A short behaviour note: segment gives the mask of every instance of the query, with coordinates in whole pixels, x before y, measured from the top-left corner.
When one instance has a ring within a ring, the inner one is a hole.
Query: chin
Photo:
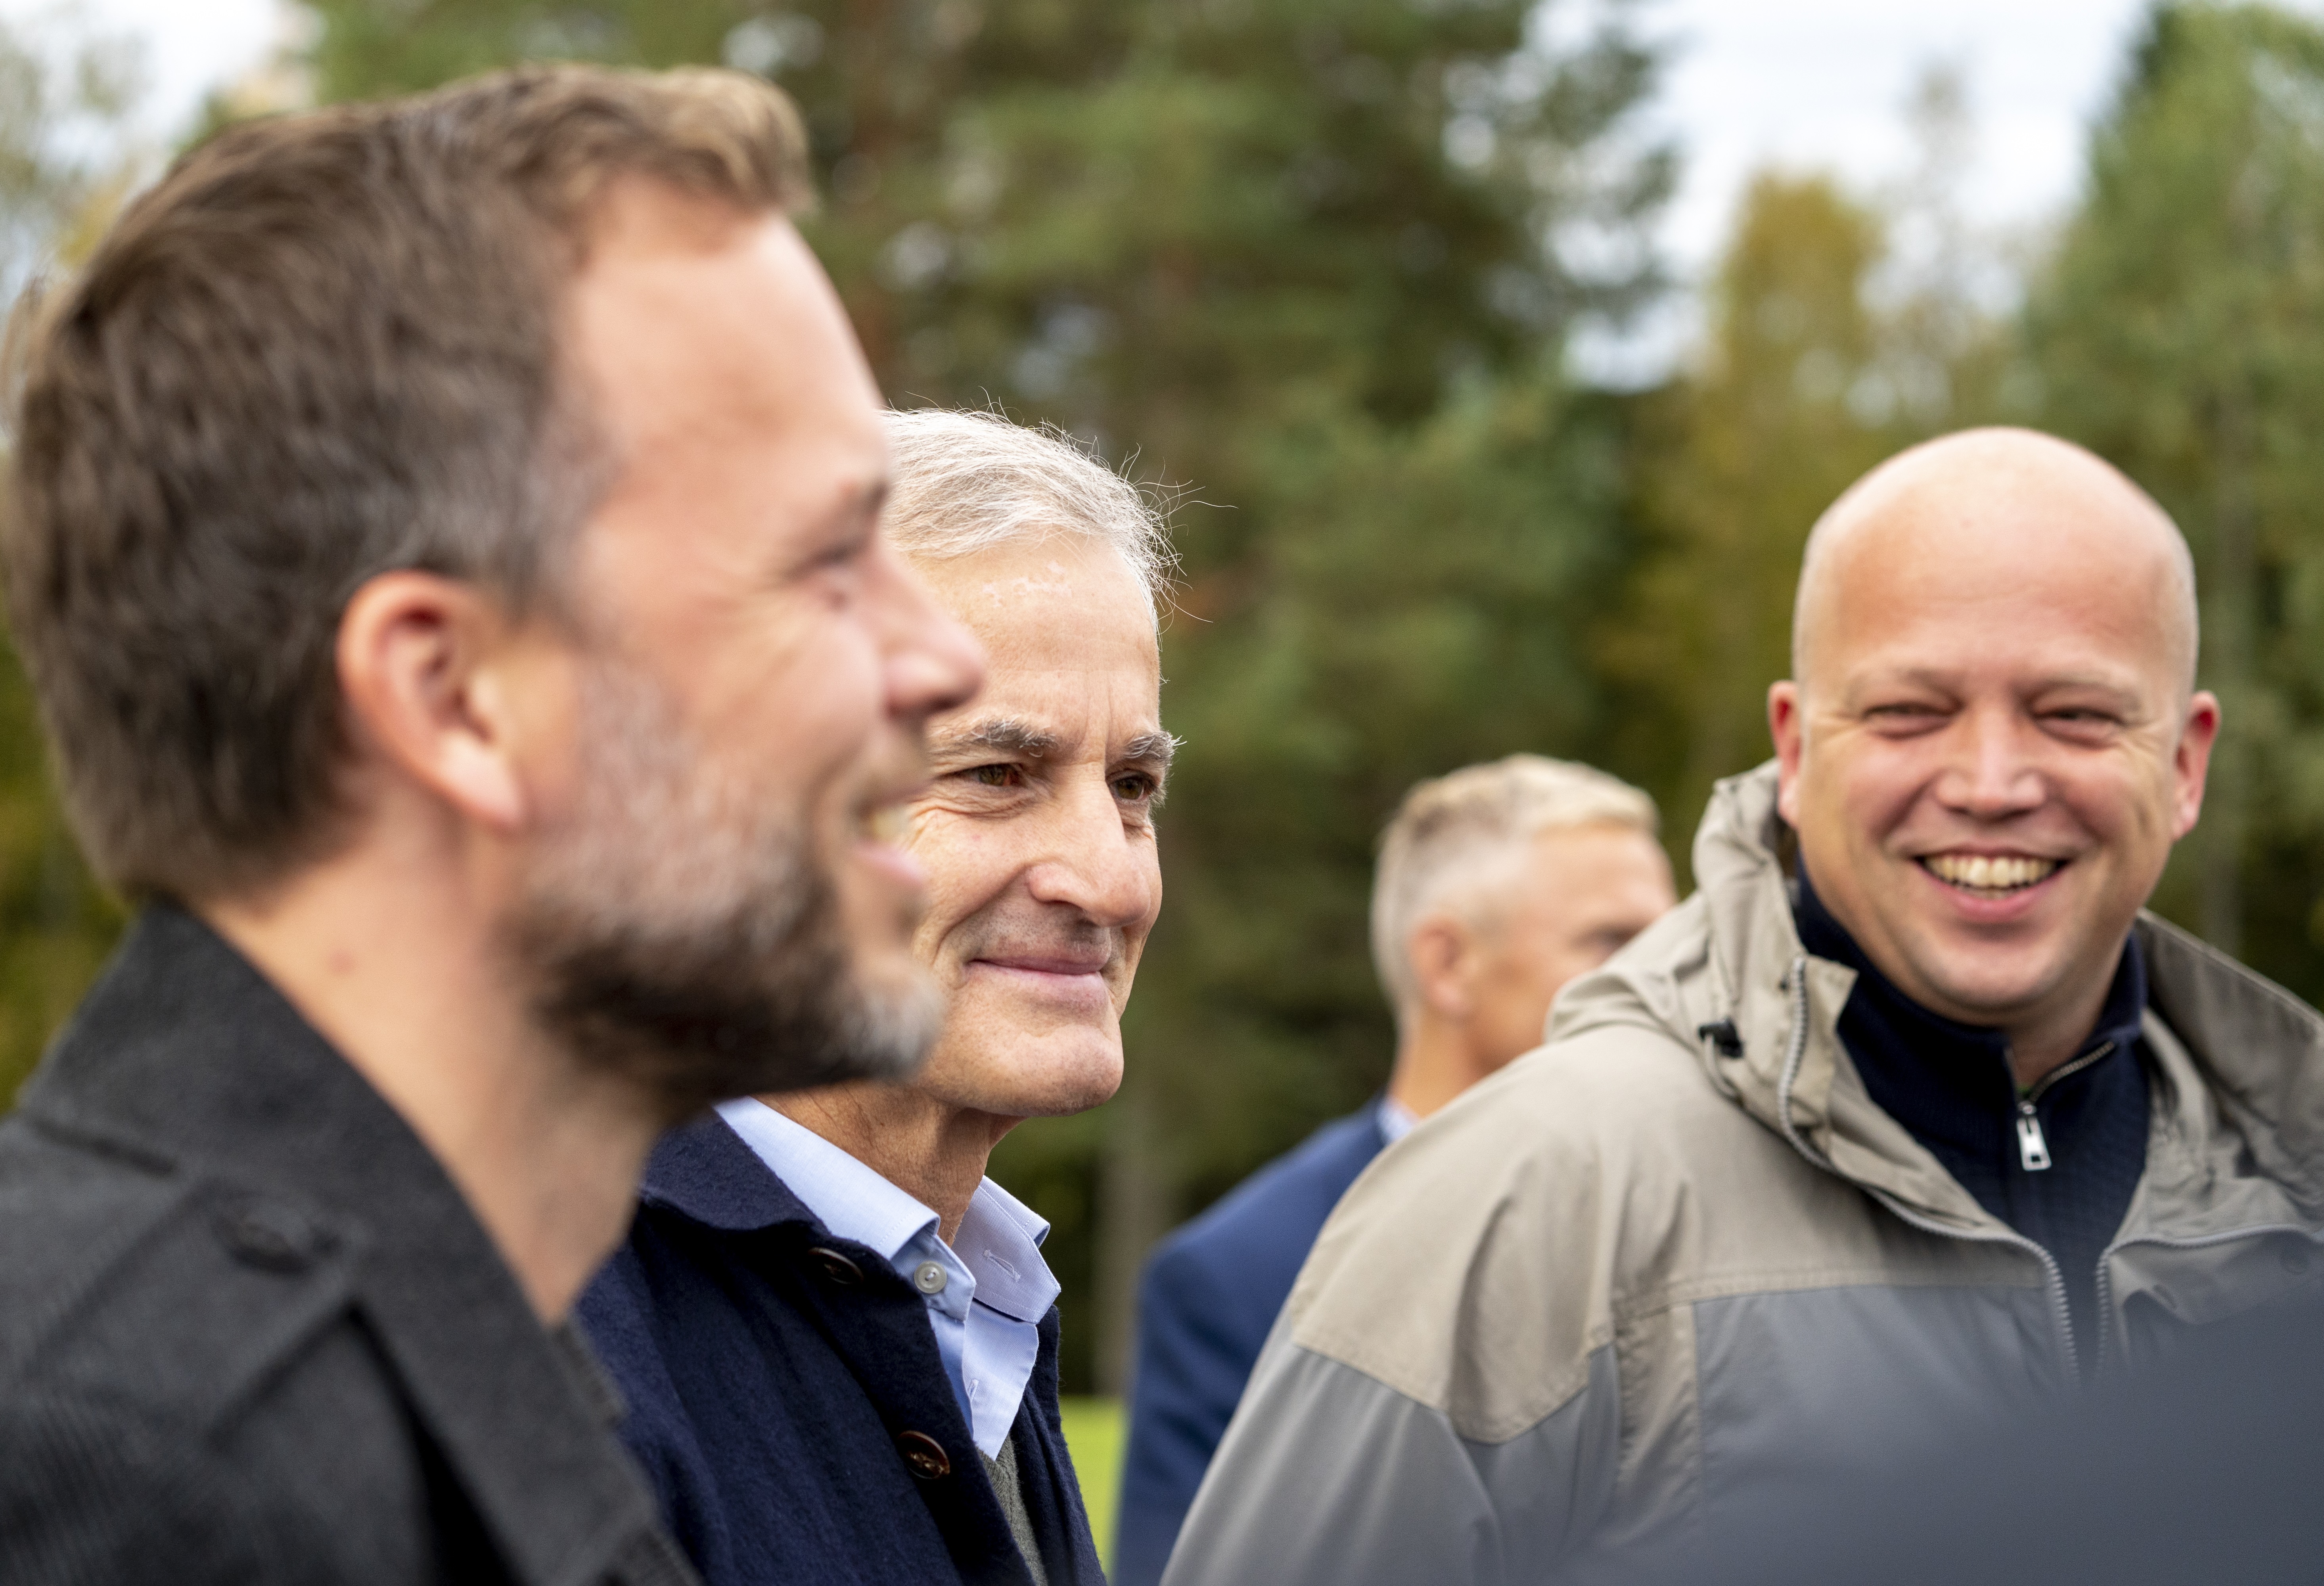
[[[1120,1045],[1095,1037],[1063,1041],[1054,1033],[1044,1038],[1029,1038],[989,1069],[974,1104],[981,1110],[1004,1116],[1024,1118],[1065,1116],[1089,1111],[1110,1100],[1119,1090],[1124,1071]]]
[[[2002,1025],[2043,1000],[2056,983],[2053,976],[2028,976],[2023,961],[1988,973],[1979,973],[1975,966],[1947,966],[1923,977],[1926,984],[1950,1006],[1952,1018],[1975,1025]]]

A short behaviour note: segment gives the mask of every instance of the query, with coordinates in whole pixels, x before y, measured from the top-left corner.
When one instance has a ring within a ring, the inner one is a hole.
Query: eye
[[[1125,802],[1141,802],[1151,798],[1157,790],[1157,784],[1153,778],[1143,773],[1130,773],[1114,777],[1111,785],[1117,798]]]
[[[1894,734],[1916,734],[1941,725],[1949,714],[1944,707],[1930,702],[1907,700],[1887,702],[1869,706],[1863,713],[1865,722],[1876,730]]]
[[[1024,783],[1023,769],[1016,764],[1004,762],[978,766],[964,773],[982,787],[1002,788],[1021,787]]]
[[[2052,731],[2072,739],[2084,740],[2102,738],[2111,733],[2122,724],[2122,719],[2114,713],[2098,707],[2079,706],[2059,708],[2042,713],[2042,722]]]

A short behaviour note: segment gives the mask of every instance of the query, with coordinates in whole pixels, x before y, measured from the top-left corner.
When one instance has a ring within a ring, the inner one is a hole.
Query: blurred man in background
[[[1372,934],[1377,969],[1398,1022],[1398,1051],[1386,1094],[1356,1115],[1325,1125],[1296,1149],[1267,1166],[1159,1246],[1143,1280],[1115,1572],[1119,1586],[1149,1586],[1159,1580],[1179,1527],[1297,1272],[1333,1205],[1376,1154],[1463,1090],[1540,1044],[1550,1006],[1564,983],[1604,962],[1674,903],[1669,864],[1655,838],[1656,813],[1647,795],[1590,767],[1520,754],[1422,783],[1409,793],[1384,834],[1373,891]]]
[[[623,1433],[657,1489],[674,1530],[711,1583],[1019,1581],[1102,1586],[1100,1566],[1058,1422],[1056,1284],[1039,1254],[1047,1226],[983,1174],[992,1148],[1024,1118],[1076,1113],[1110,1098],[1121,1079],[1120,1014],[1162,895],[1154,821],[1175,745],[1160,724],[1157,604],[1168,563],[1159,523],[1139,491],[1067,442],[982,414],[920,412],[889,416],[896,481],[887,532],[990,652],[987,686],[974,702],[931,725],[932,779],[910,802],[902,846],[928,873],[931,904],[912,946],[950,998],[942,1034],[918,1078],[735,1101],[664,1142],[651,1159],[632,1236],[580,1306],[631,1406]]]
[[[1696,897],[1561,1000],[1546,1050],[1461,1098],[1361,1180],[1324,1231],[1190,1516],[1167,1578],[1190,1584],[1542,1580],[1573,1558],[1727,1526],[1895,1455],[1967,1411],[2015,1405],[2163,1355],[2205,1329],[2309,1286],[2324,1224],[2324,1020],[2292,997],[2141,909],[2200,809],[2219,705],[2196,687],[2196,589],[2185,541],[2154,502],[2089,452],[2024,430],[1954,435],[1893,458],[1843,495],[1810,536],[1794,616],[1794,676],[1769,691],[1775,763],[1720,784],[1695,847]]]
[[[785,214],[807,197],[804,139],[788,101],[744,75],[549,69],[481,79],[434,96],[244,124],[195,151],[137,203],[29,333],[5,540],[7,594],[77,830],[98,873],[142,907],[126,941],[0,1130],[0,1572],[20,1581],[680,1581],[688,1572],[611,1434],[609,1396],[564,1321],[576,1295],[622,1235],[652,1140],[721,1096],[910,1071],[934,1033],[935,990],[908,951],[920,878],[878,829],[920,778],[923,723],[974,692],[980,658],[876,532],[887,466],[873,387],[835,294]]]

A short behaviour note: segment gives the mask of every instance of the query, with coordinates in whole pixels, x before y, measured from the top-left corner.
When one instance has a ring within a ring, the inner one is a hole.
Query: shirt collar
[[[979,1185],[956,1233],[953,1248],[975,1277],[975,1301],[1017,1320],[1038,1324],[1056,1300],[1061,1289],[1039,1251],[1050,1225],[988,1177]]]
[[[716,1112],[832,1234],[865,1245],[900,1267],[908,1252],[916,1249],[940,1259],[947,1252],[938,1236],[938,1214],[859,1159],[754,1097],[720,1102]],[[1038,1323],[1062,1291],[1038,1249],[1050,1225],[987,1176],[974,1193],[948,1251],[973,1280],[973,1301],[1020,1321]]]

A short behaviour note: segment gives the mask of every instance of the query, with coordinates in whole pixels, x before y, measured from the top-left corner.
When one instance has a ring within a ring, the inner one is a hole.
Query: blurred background
[[[0,3],[0,287],[79,252],[174,149],[233,118],[414,88],[521,58],[722,62],[780,81],[807,111],[825,202],[806,228],[839,284],[891,402],[989,406],[1069,427],[1171,503],[1185,583],[1165,635],[1166,719],[1187,742],[1163,822],[1168,900],[1130,1010],[1128,1083],[1105,1109],[1018,1130],[993,1171],[1054,1222],[1069,1393],[1120,1392],[1136,1271],[1154,1240],[1385,1079],[1393,1037],[1365,947],[1374,834],[1413,780],[1518,749],[1593,761],[1655,793],[1679,871],[1711,781],[1765,758],[1764,687],[1784,671],[1791,585],[1808,524],[1869,463],[1919,437],[1988,420],[2031,423],[2086,441],[2155,493],[2190,536],[2203,578],[2206,679],[2227,707],[2207,814],[2166,880],[2163,910],[2313,1000],[2324,993],[2324,24],[2308,6],[1960,0],[1919,17],[1847,0],[127,0],[64,10]],[[107,948],[120,916],[89,884],[55,811],[23,680],[0,673],[0,1098],[12,1093]]]

